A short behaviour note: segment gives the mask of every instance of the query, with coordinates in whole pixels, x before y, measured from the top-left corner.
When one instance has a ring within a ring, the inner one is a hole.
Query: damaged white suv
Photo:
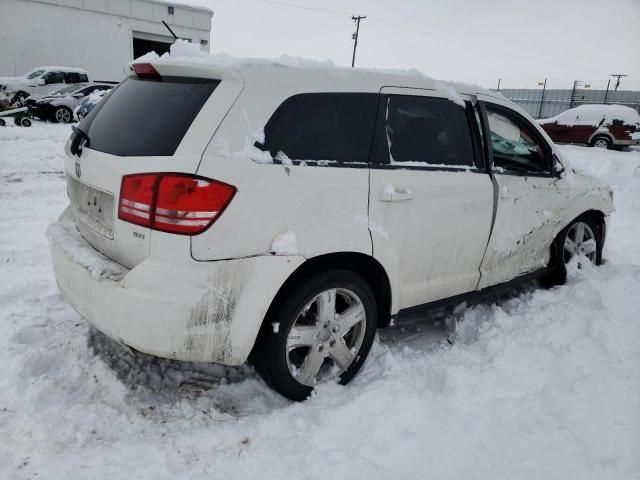
[[[63,296],[92,326],[133,349],[167,358],[238,365],[250,360],[268,384],[290,399],[303,400],[317,383],[334,379],[347,384],[363,365],[378,329],[395,318],[539,275],[551,283],[563,282],[569,258],[600,263],[608,216],[613,209],[611,189],[568,168],[545,132],[524,111],[497,94],[476,87],[439,83],[421,75],[347,69],[298,67],[251,62],[231,64],[183,63],[171,58],[131,65],[131,73],[76,127],[67,145],[66,167],[70,205],[49,231],[55,275]]]

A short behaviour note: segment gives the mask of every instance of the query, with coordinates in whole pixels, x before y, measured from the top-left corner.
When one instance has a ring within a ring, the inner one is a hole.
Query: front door
[[[369,214],[374,256],[385,266],[398,293],[397,307],[405,308],[475,290],[479,280],[479,269],[490,232],[493,207],[493,187],[482,161],[478,142],[473,135],[477,132],[470,99],[466,98],[466,108],[452,101],[436,90],[428,90],[386,87],[382,89],[370,176]]]
[[[505,105],[484,102],[493,160],[493,174],[499,186],[498,201],[494,227],[481,270],[482,275],[479,289],[508,281],[523,274],[537,270],[547,265],[550,257],[550,247],[557,224],[563,217],[558,208],[564,204],[559,198],[558,179],[552,172],[552,150],[539,132],[526,118]]]

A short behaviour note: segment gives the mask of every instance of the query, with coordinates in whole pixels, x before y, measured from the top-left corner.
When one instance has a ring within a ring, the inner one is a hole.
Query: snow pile
[[[81,236],[71,216],[71,212],[68,209],[58,222],[52,223],[47,229],[46,235],[51,245],[56,246],[63,251],[75,262],[81,265],[89,271],[94,278],[99,279],[104,279],[119,280],[124,277],[129,270],[125,267],[113,261],[90,246]]]
[[[0,479],[113,478],[311,478],[388,479],[392,478],[605,480],[640,478],[640,379],[640,321],[640,242],[640,151],[620,152],[574,147],[560,147],[577,169],[593,173],[614,186],[616,207],[605,250],[607,265],[574,273],[567,285],[549,290],[525,288],[474,307],[463,306],[432,316],[443,323],[457,324],[456,343],[449,346],[443,328],[417,318],[380,333],[362,373],[347,387],[331,384],[320,386],[311,400],[295,405],[274,394],[249,367],[231,368],[133,356],[130,351],[95,332],[61,299],[52,274],[45,229],[66,206],[62,150],[69,133],[69,126],[36,124],[33,128],[0,127],[0,197],[2,201],[0,243]]]
[[[320,61],[284,55],[275,59],[266,59],[247,57],[235,57],[224,53],[210,54],[202,50],[196,45],[184,40],[178,39],[170,48],[170,52],[159,56],[154,52],[150,52],[134,60],[134,63],[161,63],[166,61],[175,62],[183,62],[222,66],[280,66],[310,68],[336,68],[334,63],[329,60]]]
[[[563,112],[556,116],[551,118],[538,120],[540,124],[552,123],[556,122],[561,125],[573,126],[574,125],[589,125],[598,126],[602,122],[604,126],[612,124],[615,120],[620,121],[627,125],[640,125],[640,114],[635,110],[627,106],[612,104],[595,104],[591,105],[581,105],[572,109]]]
[[[299,253],[297,246],[297,238],[296,233],[290,230],[288,230],[275,237],[272,243],[271,248],[271,252],[277,255],[298,255]]]

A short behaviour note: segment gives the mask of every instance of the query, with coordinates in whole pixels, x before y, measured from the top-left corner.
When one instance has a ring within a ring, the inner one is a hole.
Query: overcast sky
[[[573,80],[583,80],[595,88],[605,88],[610,73],[624,73],[629,75],[622,83],[622,88],[640,90],[640,0],[405,0],[401,1],[365,0],[181,0],[186,3],[210,7],[214,12],[212,23],[212,52],[224,52],[239,56],[276,57],[285,54],[317,59],[329,59],[339,65],[350,65],[353,44],[350,36],[355,29],[351,14],[368,15],[361,23],[356,66],[388,68],[414,68],[439,79],[472,82],[495,89],[499,77],[503,88],[537,88],[537,82],[548,78],[548,88],[571,88]]]

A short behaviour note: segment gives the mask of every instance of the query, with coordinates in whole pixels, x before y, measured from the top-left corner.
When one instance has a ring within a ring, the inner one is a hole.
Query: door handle
[[[388,186],[380,193],[379,197],[380,201],[387,202],[402,202],[411,200],[415,197],[410,189],[396,189],[390,186]]]

